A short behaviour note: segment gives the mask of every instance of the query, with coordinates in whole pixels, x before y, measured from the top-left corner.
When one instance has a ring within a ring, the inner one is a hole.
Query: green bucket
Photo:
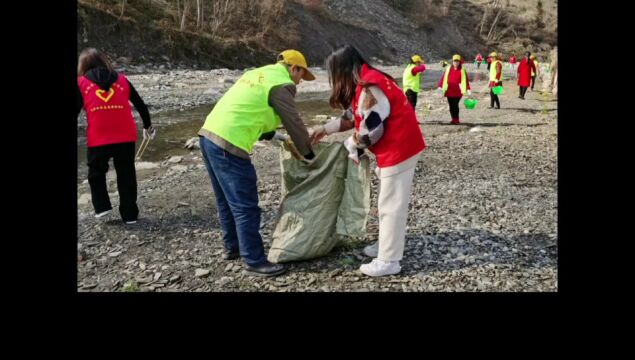
[[[478,102],[478,100],[474,99],[465,99],[464,102],[465,107],[468,109],[474,109],[476,106]]]
[[[495,95],[499,95],[503,93],[503,87],[499,85],[499,86],[494,87],[493,86],[492,91]]]

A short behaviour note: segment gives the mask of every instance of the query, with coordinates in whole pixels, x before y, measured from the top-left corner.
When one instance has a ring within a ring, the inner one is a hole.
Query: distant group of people
[[[452,58],[451,64],[444,60],[439,63],[444,71],[438,83],[438,89],[447,99],[451,117],[450,125],[460,125],[459,112],[459,102],[464,95],[471,96],[471,90],[467,70],[462,67],[466,60],[456,53]],[[489,73],[490,103],[490,109],[500,109],[500,99],[494,88],[503,86],[503,61],[499,53],[493,52],[485,60],[479,52],[475,57],[474,61],[478,70],[483,62],[487,62],[487,69]],[[413,55],[403,74],[403,89],[412,107],[416,106],[418,93],[420,92],[421,77],[426,68],[420,55]],[[539,74],[539,65],[535,56],[528,51],[518,65],[517,74],[520,99],[525,99],[526,90],[530,87],[534,90],[536,76]],[[518,59],[514,55],[508,59],[510,65],[514,70]]]

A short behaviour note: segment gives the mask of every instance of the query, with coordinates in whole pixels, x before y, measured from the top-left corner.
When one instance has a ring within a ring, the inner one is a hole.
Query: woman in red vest
[[[123,221],[127,224],[135,224],[138,217],[136,172],[134,162],[137,131],[130,104],[131,101],[140,113],[144,125],[143,138],[154,138],[156,133],[152,126],[148,109],[132,85],[125,76],[114,71],[106,55],[93,48],[82,50],[79,57],[78,68],[77,115],[84,108],[87,118],[87,164],[89,168],[88,177],[93,204],[97,219],[111,213],[112,207],[108,193],[106,179],[109,159],[112,157],[117,176],[117,184],[120,201],[119,210]]]
[[[512,55],[509,59],[509,64],[511,65],[512,71],[515,70],[515,65],[517,62],[517,57],[514,55]]]
[[[450,124],[455,125],[460,125],[459,114],[459,104],[460,100],[464,94],[464,92],[461,88],[463,78],[465,81],[465,93],[471,96],[471,90],[466,70],[462,68],[461,60],[462,60],[460,55],[453,55],[452,64],[442,75],[437,88],[442,91],[443,95],[447,97],[452,119]],[[447,87],[445,80],[447,75]]]
[[[519,98],[524,100],[524,97],[528,87],[531,85],[531,73],[536,71],[535,64],[529,59],[531,55],[530,52],[526,52],[518,67],[517,74],[518,72],[518,79],[517,83],[519,86]]]
[[[326,61],[332,92],[330,98],[330,105],[335,108],[346,109],[343,116],[313,130],[311,142],[316,143],[327,134],[354,129],[353,138],[358,149],[367,149],[375,155],[378,167],[376,173],[380,179],[380,187],[378,197],[379,227],[379,241],[363,250],[367,256],[376,257],[373,261],[360,267],[361,272],[370,276],[379,276],[395,274],[401,271],[400,261],[403,257],[405,242],[405,233],[409,200],[416,165],[421,153],[426,147],[424,138],[413,109],[403,92],[392,77],[370,66],[355,47],[347,45],[333,52]]]
[[[480,66],[483,61],[483,58],[481,54],[482,53],[478,53],[475,59],[475,60],[477,64],[477,69],[480,69]]]

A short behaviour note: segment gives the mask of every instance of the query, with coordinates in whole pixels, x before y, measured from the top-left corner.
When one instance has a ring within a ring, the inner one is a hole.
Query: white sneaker
[[[111,213],[112,211],[113,210],[108,210],[103,212],[102,212],[95,215],[95,218],[100,218],[105,216]]]
[[[373,259],[371,263],[361,265],[360,271],[366,275],[375,277],[389,275],[397,274],[401,271],[401,267],[398,261],[385,262],[381,260],[377,259]]]
[[[364,255],[368,256],[369,257],[376,258],[378,255],[378,241],[377,241],[372,245],[366,246],[363,250]]]

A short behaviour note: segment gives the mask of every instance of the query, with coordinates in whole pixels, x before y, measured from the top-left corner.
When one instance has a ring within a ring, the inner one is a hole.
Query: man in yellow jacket
[[[258,205],[258,192],[256,171],[250,159],[253,146],[259,140],[275,138],[286,141],[286,136],[276,132],[276,128],[281,124],[285,127],[304,161],[309,163],[315,157],[310,144],[308,132],[295,106],[296,85],[303,79],[308,81],[316,79],[309,70],[304,55],[295,50],[286,50],[279,54],[277,63],[248,71],[225,93],[212,110],[198,134],[200,138],[200,146],[205,165],[209,174],[216,200],[225,249],[223,259],[230,260],[241,257],[247,266],[246,271],[254,275],[276,276],[285,272],[286,266],[268,262],[264,250],[262,238],[259,232],[261,216],[261,210]]]

